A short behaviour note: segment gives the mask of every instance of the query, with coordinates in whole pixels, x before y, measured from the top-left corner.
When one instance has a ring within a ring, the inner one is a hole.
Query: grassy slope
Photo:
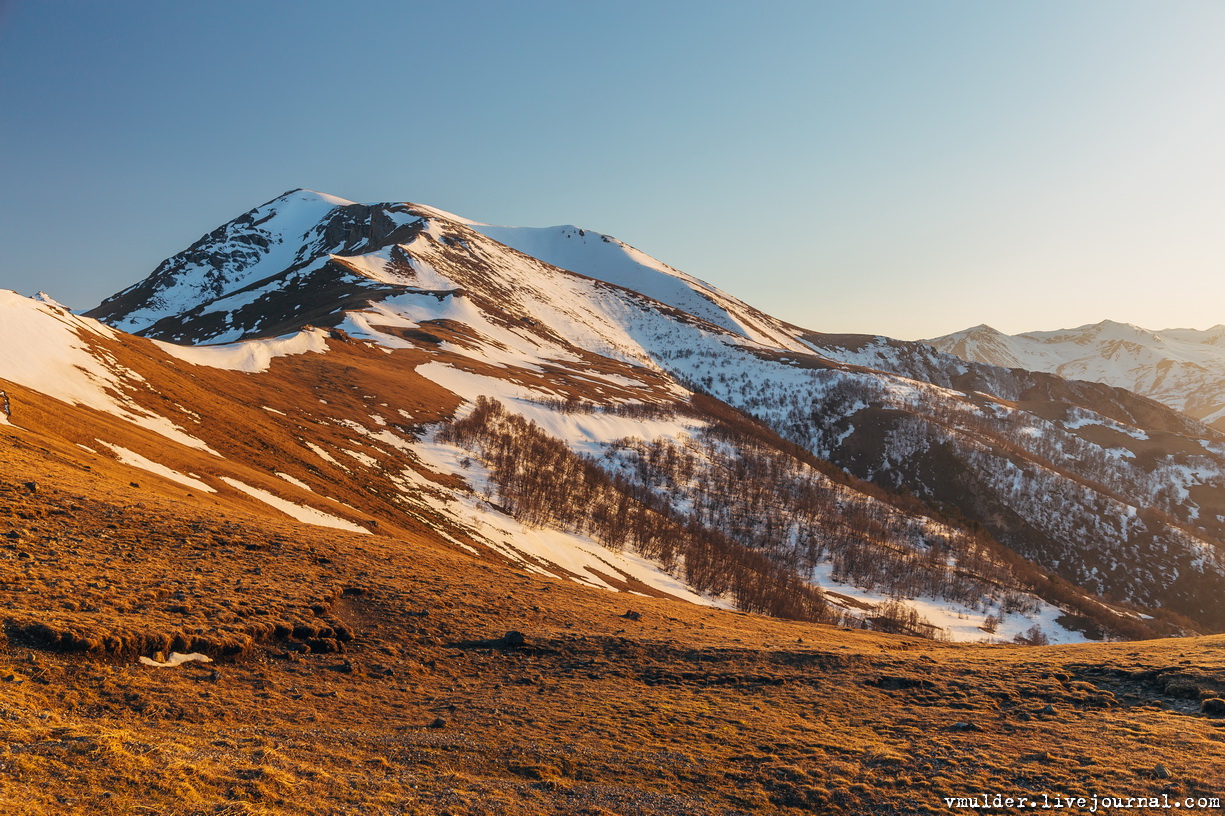
[[[0,544],[0,612],[10,636],[0,656],[0,813],[331,813],[646,814],[667,813],[948,812],[940,797],[977,793],[1220,796],[1225,784],[1225,720],[1200,715],[1195,697],[1225,692],[1225,637],[1037,649],[955,646],[778,621],[579,587],[466,556],[431,540],[427,530],[382,537],[348,534],[281,521],[234,497],[198,495],[145,479],[134,489],[120,466],[91,458],[68,443],[4,429],[0,513]],[[246,631],[251,638],[237,657],[167,670],[142,666],[132,650],[148,637],[196,637],[217,648]],[[344,629],[354,637],[338,652],[290,656],[274,626]],[[67,652],[37,647],[24,625],[41,619],[74,636]],[[525,634],[519,649],[492,642],[510,629]]]

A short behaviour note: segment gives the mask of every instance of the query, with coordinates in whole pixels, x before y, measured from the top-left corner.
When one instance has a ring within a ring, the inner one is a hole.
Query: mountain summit
[[[536,229],[485,225],[429,207],[407,203],[357,204],[329,195],[298,189],[280,196],[204,236],[185,251],[164,261],[146,280],[115,295],[85,314],[127,331],[166,340],[198,342],[227,342],[296,329],[308,322],[323,325],[337,324],[355,304],[375,302],[392,295],[437,297],[437,293],[469,289],[479,294],[492,286],[510,302],[522,297],[548,298],[539,288],[541,273],[507,261],[490,270],[489,261],[499,255],[519,256],[528,266],[544,264],[623,287],[752,340],[801,349],[776,323],[747,305],[610,237],[571,226]],[[436,268],[447,269],[451,277],[438,276]]]

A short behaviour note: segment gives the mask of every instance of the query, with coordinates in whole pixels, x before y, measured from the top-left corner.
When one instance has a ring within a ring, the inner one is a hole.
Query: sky
[[[1225,0],[1039,0],[1005,3],[970,0],[806,0],[802,2],[506,2],[166,2],[0,0],[0,288],[39,292],[80,310],[147,276],[158,263],[221,224],[291,188],[303,187],[358,201],[415,201],[490,223],[536,226],[573,224],[611,234],[780,318],[821,331],[929,338],[985,322],[1008,333],[1073,327],[1110,318],[1151,328],[1213,326],[1225,318]]]

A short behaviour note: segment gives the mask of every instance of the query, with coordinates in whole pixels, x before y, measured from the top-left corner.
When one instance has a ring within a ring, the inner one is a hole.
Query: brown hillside
[[[371,814],[946,813],[942,797],[978,794],[1220,796],[1225,764],[1225,719],[1201,713],[1201,699],[1225,694],[1225,639],[1220,637],[1076,647],[959,647],[707,609],[674,601],[609,593],[532,575],[442,546],[420,530],[361,536],[293,523],[232,496],[203,494],[142,477],[132,486],[130,469],[50,437],[3,429],[5,473],[0,490],[0,592],[6,635],[1,662],[0,811],[15,814]],[[178,648],[210,650],[216,662],[160,669],[140,664],[136,655]]]

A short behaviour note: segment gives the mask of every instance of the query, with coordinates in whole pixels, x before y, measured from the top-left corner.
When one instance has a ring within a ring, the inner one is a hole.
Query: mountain
[[[28,362],[5,364],[20,405],[52,398],[90,413],[54,430],[78,446],[232,504],[269,507],[306,521],[391,536],[427,537],[479,556],[608,588],[660,594],[780,616],[962,639],[1133,636],[1225,628],[1216,593],[1225,586],[1219,542],[1225,529],[1225,447],[1215,432],[1150,400],[1107,386],[965,362],[927,346],[874,337],[821,334],[782,322],[611,237],[576,227],[536,229],[490,226],[414,203],[361,204],[297,189],[244,214],[161,264],[150,276],[78,317],[48,302],[7,299],[15,349],[36,325],[48,335]],[[69,385],[52,387],[39,372],[58,366]]]
[[[1064,378],[1107,383],[1155,399],[1219,430],[1225,430],[1225,324],[1204,330],[1182,329],[1148,330],[1129,324],[1105,321],[1072,329],[1007,335],[984,325],[925,341],[939,350],[973,362],[1052,373]]]
[[[589,295],[584,285],[556,272],[581,265],[581,275],[619,287],[765,345],[804,350],[787,332],[778,332],[773,320],[703,282],[678,272],[611,237],[572,227],[539,229],[485,226],[433,208],[409,204],[361,205],[319,193],[296,189],[259,207],[203,237],[184,252],[163,262],[147,279],[111,297],[86,314],[126,331],[166,340],[216,343],[265,336],[312,322],[327,325],[340,322],[352,305],[398,295],[413,296],[428,293],[437,301],[466,286],[474,297],[498,297],[523,309],[564,307],[557,293],[543,289],[558,279],[580,299]],[[612,335],[606,341],[634,345],[616,319],[597,319],[604,327],[572,314],[565,321],[582,320],[585,329]]]
[[[220,227],[87,315],[0,290],[0,451],[0,676],[5,692],[4,813],[184,812],[189,813],[886,813],[947,809],[974,791],[1101,793],[1126,775],[1130,794],[1210,801],[1220,786],[1221,636],[1097,643],[1084,641],[1222,630],[1225,443],[1216,431],[1157,402],[1108,385],[960,360],[926,345],[873,336],[824,334],[782,322],[613,238],[581,228],[498,228],[405,202],[360,204],[296,189]]]

